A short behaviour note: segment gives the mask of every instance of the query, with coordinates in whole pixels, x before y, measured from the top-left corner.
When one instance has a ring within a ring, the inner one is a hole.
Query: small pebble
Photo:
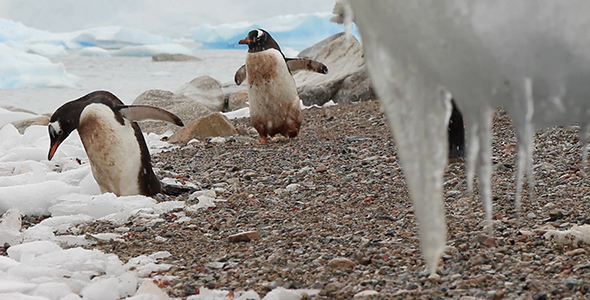
[[[240,242],[249,242],[254,239],[260,239],[261,237],[259,232],[255,231],[247,231],[249,232],[244,232],[228,236],[228,241],[231,242],[235,243]]]
[[[347,258],[341,257],[337,258],[335,258],[331,260],[328,262],[328,266],[335,268],[342,269],[350,268],[355,266],[356,264],[355,262]]]
[[[319,173],[322,173],[327,171],[327,166],[323,164],[319,165],[318,167],[316,167],[315,171]]]

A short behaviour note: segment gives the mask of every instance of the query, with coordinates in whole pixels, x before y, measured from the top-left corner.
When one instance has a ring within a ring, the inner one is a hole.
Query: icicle
[[[352,30],[354,19],[352,8],[347,0],[336,0],[335,4],[333,8],[333,12],[334,16],[329,21],[339,24],[344,24],[345,26],[346,39],[348,40],[352,34]]]
[[[587,162],[588,150],[588,135],[590,131],[590,123],[585,123],[580,125],[580,130],[578,134],[579,139],[581,143],[582,149],[582,154],[581,165],[580,169],[585,179],[586,175]]]
[[[450,99],[436,86],[430,84],[411,74],[403,72],[396,72],[396,64],[390,56],[389,52],[379,46],[375,46],[365,53],[366,56],[375,56],[376,60],[367,60],[368,68],[375,79],[374,84],[378,87],[377,91],[384,107],[393,133],[399,158],[413,203],[415,214],[418,221],[420,236],[420,241],[428,270],[432,276],[436,276],[436,271],[440,257],[446,245],[446,226],[444,212],[444,204],[442,195],[443,175],[448,158],[447,129],[447,111],[450,106]]]
[[[534,132],[532,119],[534,112],[533,87],[533,81],[529,78],[525,78],[524,83],[524,95],[525,99],[524,103],[524,107],[519,107],[524,111],[517,112],[524,117],[524,121],[516,123],[517,129],[518,150],[517,157],[516,189],[515,202],[515,208],[518,215],[521,211],[521,204],[523,177],[523,172],[526,172],[527,179],[529,184],[529,198],[533,198],[534,188],[534,181],[532,173],[532,161],[533,139]]]
[[[351,35],[352,37],[352,29],[354,18],[352,9],[350,5],[347,0],[342,0],[344,7],[344,20],[346,36],[349,39]]]
[[[477,135],[479,123],[477,122],[468,122],[468,139],[467,144],[466,167],[467,190],[471,195],[473,192],[473,186],[476,166],[477,158],[480,148],[479,140]]]
[[[480,122],[477,127],[477,135],[479,147],[479,154],[477,158],[476,166],[478,177],[480,194],[481,194],[484,205],[485,212],[488,225],[487,225],[490,235],[493,233],[492,218],[491,180],[492,168],[492,158],[491,147],[493,110],[485,107],[479,118]]]

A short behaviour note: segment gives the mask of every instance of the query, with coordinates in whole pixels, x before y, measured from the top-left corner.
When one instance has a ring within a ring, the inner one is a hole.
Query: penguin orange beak
[[[60,142],[58,139],[51,144],[50,149],[48,155],[48,160],[51,160],[55,153],[60,143]]]
[[[239,42],[237,43],[242,44],[247,44],[253,41],[251,40],[246,38],[244,39],[239,40]]]

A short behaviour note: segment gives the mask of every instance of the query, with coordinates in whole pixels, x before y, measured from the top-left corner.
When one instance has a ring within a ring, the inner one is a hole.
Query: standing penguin
[[[252,124],[260,136],[259,144],[268,144],[267,136],[273,136],[279,133],[286,137],[292,138],[297,136],[302,122],[300,102],[294,80],[289,67],[288,62],[276,41],[265,30],[257,29],[249,32],[246,38],[240,40],[238,44],[247,44],[249,48],[246,60],[245,77],[243,67],[239,69],[235,77],[236,83],[241,83],[246,76],[248,80],[248,99],[250,106],[250,115]],[[321,73],[327,73],[327,69],[323,64],[306,60],[292,60],[292,68],[303,69],[311,69]]]
[[[66,139],[73,130],[77,129],[90,162],[93,175],[102,192],[111,192],[119,196],[135,195],[139,194],[149,196],[154,195],[162,191],[162,186],[152,169],[149,152],[143,135],[136,121],[149,119],[166,121],[183,127],[182,121],[175,115],[159,108],[148,106],[126,106],[112,93],[105,91],[95,91],[80,98],[66,103],[56,110],[52,116],[48,128],[51,142],[47,159],[51,160],[60,144]]]

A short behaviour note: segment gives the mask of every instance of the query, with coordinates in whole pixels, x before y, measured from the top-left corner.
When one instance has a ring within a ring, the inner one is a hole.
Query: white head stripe
[[[265,33],[263,31],[258,29],[257,32],[258,33],[257,36],[259,38]]]
[[[61,132],[61,128],[59,122],[60,121],[54,121],[49,124],[55,131],[55,132],[59,134]]]

